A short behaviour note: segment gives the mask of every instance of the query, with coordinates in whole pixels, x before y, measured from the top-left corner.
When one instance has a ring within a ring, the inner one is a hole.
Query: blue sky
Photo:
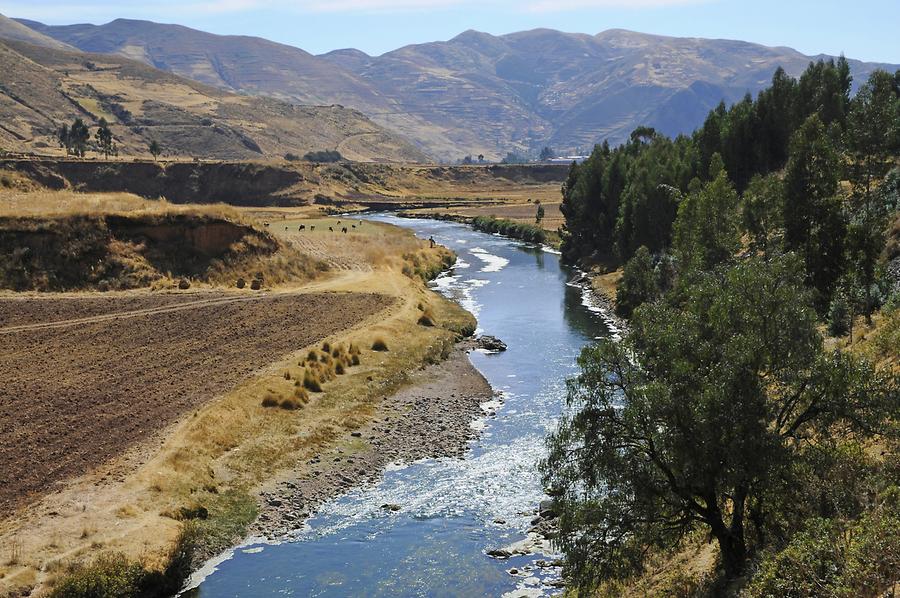
[[[448,39],[470,28],[497,34],[541,27],[593,34],[612,27],[666,35],[738,39],[771,45],[787,45],[808,54],[844,52],[850,58],[900,64],[900,0],[813,1],[807,0],[341,0],[146,0],[139,2],[119,0],[0,0],[0,12],[8,16],[25,17],[53,24],[89,22],[102,23],[118,17],[147,19],[162,22],[177,23],[216,33],[256,35],[319,53],[339,48],[355,47],[375,55],[407,44]]]

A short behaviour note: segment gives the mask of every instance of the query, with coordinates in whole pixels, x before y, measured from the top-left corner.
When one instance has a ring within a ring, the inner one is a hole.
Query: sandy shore
[[[493,398],[494,394],[489,384],[470,362],[466,352],[474,347],[471,341],[458,344],[446,361],[426,366],[412,375],[411,383],[393,395],[383,398],[374,417],[364,426],[348,434],[354,449],[337,448],[319,455],[297,467],[293,475],[260,494],[260,515],[249,531],[252,536],[276,539],[294,530],[324,502],[347,492],[354,488],[377,480],[389,464],[428,458],[463,455],[476,434],[470,422],[481,413],[480,404]]]

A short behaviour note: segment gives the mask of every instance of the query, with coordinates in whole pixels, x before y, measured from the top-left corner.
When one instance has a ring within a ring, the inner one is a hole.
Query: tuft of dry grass
[[[372,345],[372,350],[379,352],[385,352],[389,350],[387,343],[380,337],[375,339]]]
[[[319,376],[310,369],[306,369],[304,374],[303,385],[308,391],[319,393],[323,391]]]
[[[436,324],[436,320],[434,315],[430,308],[426,308],[420,316],[417,321],[418,324],[423,326],[430,327],[434,327]]]
[[[268,392],[261,402],[261,406],[267,408],[277,407],[279,404],[279,399],[274,393]]]

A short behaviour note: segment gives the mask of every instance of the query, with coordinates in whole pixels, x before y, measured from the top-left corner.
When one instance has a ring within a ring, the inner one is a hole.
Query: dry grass
[[[377,352],[386,352],[389,350],[387,344],[381,337],[374,339],[371,349]]]

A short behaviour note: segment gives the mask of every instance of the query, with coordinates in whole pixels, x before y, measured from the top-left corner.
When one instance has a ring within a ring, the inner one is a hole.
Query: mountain
[[[61,152],[54,136],[60,126],[80,116],[90,127],[104,117],[110,124],[122,155],[147,155],[150,140],[158,141],[166,154],[173,156],[219,159],[256,159],[281,157],[288,152],[301,155],[312,150],[337,149],[346,157],[361,161],[424,161],[428,158],[407,141],[373,123],[360,112],[339,106],[298,106],[268,97],[235,95],[116,55],[82,53],[9,40],[0,43],[0,69],[5,74],[0,83],[0,149],[11,151]]]
[[[32,28],[0,14],[0,39],[25,42],[46,47],[62,50],[75,50],[75,48],[48,36],[42,34]]]
[[[432,156],[449,160],[480,153],[497,158],[509,151],[534,152],[546,143],[561,151],[587,150],[599,141],[622,142],[639,125],[650,125],[669,135],[692,131],[720,101],[733,102],[766,86],[778,65],[796,77],[814,58],[785,47],[773,48],[741,41],[667,37],[613,29],[592,36],[541,29],[499,36],[469,30],[448,41],[406,46],[377,57],[347,48],[316,57],[297,49],[255,38],[212,35],[174,25],[118,20],[105,25],[48,26],[28,21],[20,21],[40,33],[84,50],[119,54],[139,58],[148,64],[233,91],[266,95],[303,103],[333,102],[359,109],[379,123],[403,134]],[[896,70],[898,66],[849,61],[857,84],[876,68]]]

